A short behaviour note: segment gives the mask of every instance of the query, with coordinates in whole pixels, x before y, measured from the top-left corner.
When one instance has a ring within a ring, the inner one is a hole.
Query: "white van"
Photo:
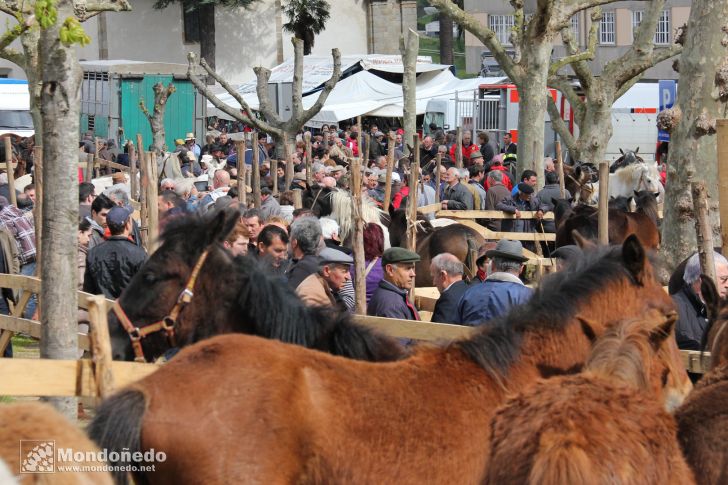
[[[22,137],[29,137],[34,135],[34,127],[30,110],[30,98],[27,80],[9,79],[0,79],[0,135],[9,134],[13,134]]]

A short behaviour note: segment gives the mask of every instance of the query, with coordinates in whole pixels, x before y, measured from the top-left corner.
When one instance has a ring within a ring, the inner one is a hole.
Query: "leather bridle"
[[[114,302],[113,310],[130,339],[136,362],[146,362],[142,345],[142,339],[152,334],[162,331],[166,333],[167,339],[171,347],[176,347],[175,330],[175,325],[180,314],[187,304],[189,304],[194,296],[194,287],[200,271],[209,253],[209,247],[200,255],[184,288],[179,295],[175,304],[167,316],[156,322],[140,328],[133,324],[121,306],[118,299]]]

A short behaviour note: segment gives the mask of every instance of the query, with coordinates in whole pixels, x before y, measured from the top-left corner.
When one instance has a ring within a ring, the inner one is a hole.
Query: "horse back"
[[[695,476],[698,484],[715,485],[728,483],[728,434],[728,366],[723,366],[708,373],[696,384],[695,388],[675,414],[678,427],[678,437],[683,453]]]
[[[396,481],[403,483],[443,482],[474,483],[482,473],[487,455],[483,450],[488,441],[488,424],[493,409],[503,397],[481,369],[457,350],[427,349],[399,362],[374,364],[353,361],[257,337],[231,334],[208,339],[185,349],[158,371],[133,385],[147,395],[147,410],[143,420],[142,448],[172,449],[158,473],[186,477],[191,483],[208,476],[224,476],[232,482],[245,481],[286,483],[327,481],[333,483],[352,481],[378,483]],[[202,440],[215,449],[225,449],[225,459],[190,459],[182,443],[200,444]],[[240,430],[241,434],[232,436],[229,429]],[[187,423],[182,427],[170,423]]]
[[[654,400],[626,387],[613,385],[605,380],[582,374],[577,376],[557,377],[540,382],[523,393],[509,399],[496,413],[493,419],[490,456],[485,484],[516,483],[564,484],[569,483],[613,483],[632,484],[693,483],[692,476],[680,453],[675,437],[675,422]]]

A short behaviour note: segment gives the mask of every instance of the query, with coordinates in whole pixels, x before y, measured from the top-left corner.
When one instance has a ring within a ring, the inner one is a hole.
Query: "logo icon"
[[[53,473],[55,470],[55,440],[20,440],[20,461],[21,459],[20,473]]]

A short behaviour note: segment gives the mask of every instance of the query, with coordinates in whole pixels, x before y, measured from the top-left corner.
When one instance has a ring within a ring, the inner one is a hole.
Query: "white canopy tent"
[[[342,56],[342,73],[349,75],[338,82],[322,109],[307,125],[313,127],[361,116],[403,117],[403,98],[401,85],[384,79],[373,72],[403,73],[403,67],[400,56],[395,55]],[[457,92],[460,98],[471,96],[479,85],[493,80],[482,78],[461,80],[454,76],[447,65],[433,64],[429,57],[419,57],[417,67],[417,114],[425,114],[429,100],[437,98],[452,98]],[[320,88],[330,77],[333,70],[331,57],[307,56],[304,63],[303,106],[307,109],[316,102]],[[293,75],[293,61],[289,60],[271,70],[270,82],[291,82]],[[237,90],[253,110],[258,108],[256,81],[252,80],[240,86]],[[219,96],[220,100],[236,109],[241,108],[231,95],[225,93]],[[228,119],[227,115],[208,102],[208,114]]]

